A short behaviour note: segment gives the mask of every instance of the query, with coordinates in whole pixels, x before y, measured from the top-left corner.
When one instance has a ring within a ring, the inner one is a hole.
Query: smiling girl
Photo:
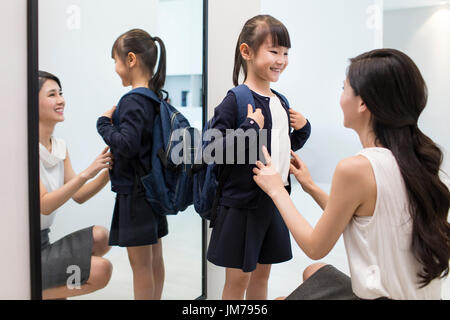
[[[255,183],[252,178],[253,163],[242,164],[224,164],[231,167],[231,172],[223,187],[216,218],[209,245],[207,257],[210,262],[226,268],[226,281],[223,291],[222,299],[262,299],[266,299],[269,274],[272,264],[284,262],[292,258],[289,232],[273,202]],[[259,15],[246,22],[237,42],[233,78],[234,85],[238,86],[240,70],[244,70],[244,83],[250,90],[255,102],[255,112],[249,104],[247,118],[239,127],[237,123],[237,106],[236,97],[231,90],[220,105],[216,107],[211,127],[219,130],[225,135],[228,129],[256,130],[267,130],[269,148],[277,149],[276,169],[283,176],[283,185],[290,189],[289,170],[290,149],[299,150],[309,138],[311,128],[309,122],[299,113],[288,107],[281,96],[270,89],[271,82],[276,82],[288,64],[288,52],[291,45],[288,31],[282,23],[268,15]]]

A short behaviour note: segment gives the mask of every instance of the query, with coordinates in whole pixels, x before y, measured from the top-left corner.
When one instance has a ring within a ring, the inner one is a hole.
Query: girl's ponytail
[[[152,77],[149,82],[149,88],[155,92],[162,100],[163,96],[161,91],[165,83],[166,73],[166,51],[165,46],[162,40],[158,37],[153,37],[152,40],[159,43],[160,51],[160,53],[158,67],[155,73]]]
[[[233,82],[234,86],[238,86],[239,84],[239,78],[241,67],[244,69],[244,76],[245,74],[246,76],[247,72],[246,64],[245,64],[241,55],[240,49],[241,41],[241,37],[239,37],[236,47],[233,74]]]
[[[166,73],[166,50],[163,41],[158,37],[153,38],[145,31],[141,29],[132,29],[118,37],[114,43],[111,52],[111,56],[113,59],[116,55],[124,62],[127,56],[131,52],[135,54],[151,77],[148,83],[149,88],[157,94],[161,99],[163,98],[162,89],[165,83]],[[158,57],[158,48],[155,42],[158,42],[160,48],[159,63],[156,72],[154,72]]]

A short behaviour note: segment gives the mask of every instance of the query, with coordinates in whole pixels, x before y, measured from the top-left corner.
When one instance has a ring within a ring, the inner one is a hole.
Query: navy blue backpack
[[[215,218],[217,209],[222,192],[223,186],[231,172],[233,166],[227,165],[221,165],[214,163],[204,163],[200,165],[194,165],[193,170],[193,199],[195,210],[203,219],[210,220],[210,228],[214,227]],[[248,112],[248,104],[252,105],[255,112],[255,104],[253,96],[250,89],[246,85],[242,84],[231,89],[236,98],[237,106],[237,128],[246,120]],[[289,104],[286,98],[274,90],[271,90],[282,99],[289,109]],[[212,119],[206,125],[202,134],[202,141],[206,130],[211,129]],[[203,142],[201,151],[207,146],[207,142]],[[198,152],[195,157],[201,156],[202,152]]]
[[[146,97],[159,105],[159,112],[155,113],[154,123],[148,125],[153,125],[153,131],[150,172],[146,173],[136,159],[134,163],[136,179],[133,192],[133,196],[135,196],[139,179],[144,187],[147,201],[149,201],[155,213],[165,215],[173,215],[184,210],[193,203],[192,178],[191,171],[192,167],[192,163],[174,163],[171,158],[173,149],[187,144],[189,146],[185,150],[192,152],[192,138],[195,128],[191,127],[188,120],[177,110],[163,99],[160,99],[152,90],[145,88],[136,88],[127,93],[125,96],[131,94],[138,94]],[[173,139],[173,132],[178,129],[181,129],[183,133],[189,133],[189,135],[182,134],[181,138]],[[185,137],[192,137],[186,140]]]

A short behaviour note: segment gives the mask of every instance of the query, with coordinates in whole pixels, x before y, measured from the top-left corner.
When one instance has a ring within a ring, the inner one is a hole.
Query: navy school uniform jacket
[[[97,130],[105,142],[110,148],[114,158],[113,168],[110,172],[110,178],[112,187],[112,191],[121,194],[131,194],[135,179],[135,173],[133,163],[133,159],[137,157],[146,172],[150,171],[153,123],[155,115],[155,105],[147,98],[137,94],[130,94],[122,99],[113,116],[114,125],[109,118],[103,116],[98,119],[97,124]]]
[[[237,155],[234,155],[235,164],[225,164],[233,166],[230,175],[224,184],[221,198],[219,204],[225,206],[235,208],[256,209],[264,192],[259,187],[253,180],[254,174],[252,170],[257,165],[248,162],[248,155],[246,155],[246,164],[236,164]],[[237,129],[237,105],[235,95],[230,91],[219,106],[215,108],[214,116],[210,127],[220,130],[225,137],[227,129]],[[270,155],[271,153],[271,139],[272,119],[270,109],[270,98],[262,96],[252,91],[252,93],[255,103],[255,107],[261,109],[264,119],[264,129],[267,129],[267,148]],[[302,128],[298,130],[292,130],[288,124],[290,131],[291,149],[295,151],[299,150],[309,138],[311,131],[311,126],[308,120],[307,124]],[[247,118],[240,127],[244,132],[249,129],[260,130],[259,126],[253,119]],[[226,159],[226,154],[228,137],[220,140],[219,145],[223,143],[223,149],[224,159]],[[282,105],[286,110],[289,122],[290,118],[288,109],[281,98],[280,100]],[[286,188],[290,194],[290,178],[288,175],[288,180],[289,184]],[[237,139],[235,135],[234,145],[237,146]],[[248,151],[248,140],[246,140],[246,151]],[[264,161],[264,159],[260,159],[258,151],[258,160]]]

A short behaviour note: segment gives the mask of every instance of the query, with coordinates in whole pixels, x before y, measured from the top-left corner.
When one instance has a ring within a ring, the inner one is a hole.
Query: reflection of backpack
[[[219,165],[215,163],[204,163],[200,165],[194,165],[193,170],[193,199],[196,212],[203,218],[211,221],[209,227],[214,227],[216,214],[224,183],[230,175],[232,169],[232,165]],[[237,129],[246,120],[248,112],[248,104],[253,105],[253,111],[255,111],[255,102],[251,91],[247,86],[242,84],[231,89],[236,98],[237,110]],[[286,98],[274,90],[271,90],[280,97],[289,109],[289,104]],[[211,129],[212,119],[206,125],[202,135],[202,141],[206,130]],[[203,142],[202,149],[203,151],[208,144]]]
[[[213,228],[219,200],[221,196],[224,183],[231,173],[232,167],[229,165],[219,165],[215,163],[204,163],[200,165],[194,165],[193,172],[193,199],[196,212],[203,218],[211,221],[209,226]],[[248,112],[248,104],[251,104],[255,110],[253,97],[251,92],[248,87],[244,85],[240,85],[230,90],[235,94],[237,102],[237,128],[246,120]],[[203,136],[208,129],[211,129],[212,119],[206,125],[202,134],[203,147],[199,151],[203,151],[207,145],[207,142],[204,142]],[[202,156],[202,152],[199,152],[196,156]]]
[[[159,98],[154,92],[149,89],[141,87],[132,90],[125,95],[138,94],[144,96],[159,105],[159,112],[155,113],[154,122],[148,125],[153,126],[153,131],[151,157],[151,165],[149,173],[145,173],[140,163],[136,158],[134,163],[135,171],[135,181],[133,193],[133,200],[136,195],[139,177],[145,189],[146,198],[150,203],[155,213],[166,215],[172,215],[184,210],[193,203],[192,188],[192,179],[189,173],[193,165],[188,163],[175,164],[171,158],[173,149],[188,144],[187,150],[193,150],[192,145],[192,139],[185,139],[184,133],[189,133],[191,138],[195,129],[190,126],[189,121],[178,111],[172,106],[164,100]],[[172,139],[173,132],[178,129],[183,133],[181,138]]]

